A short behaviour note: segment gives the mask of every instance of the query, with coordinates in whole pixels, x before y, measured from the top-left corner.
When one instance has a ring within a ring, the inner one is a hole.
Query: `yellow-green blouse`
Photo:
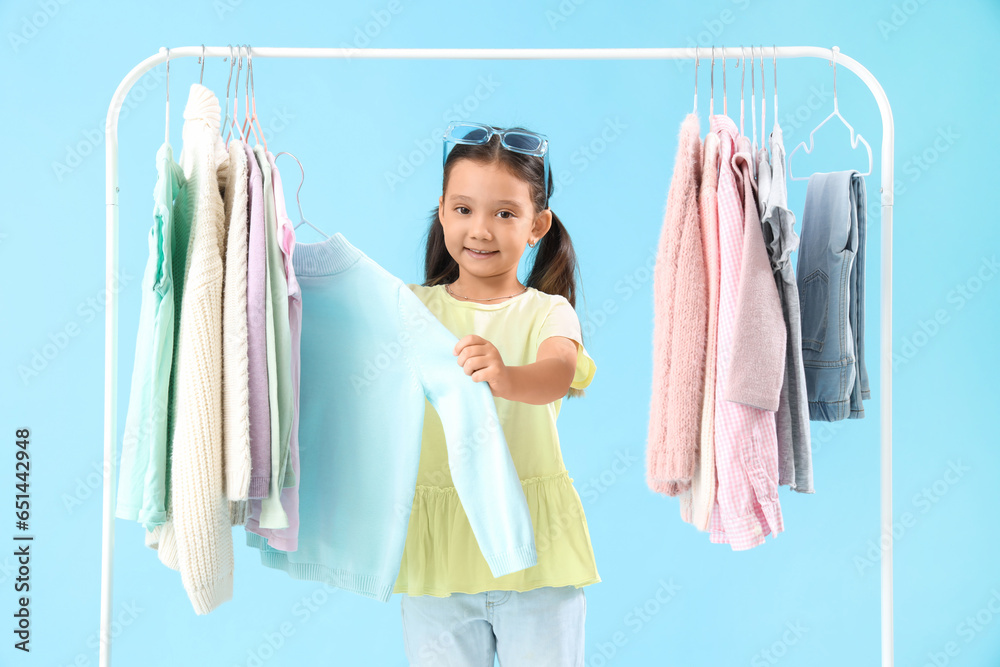
[[[563,463],[556,424],[562,399],[540,406],[494,397],[498,416],[525,494],[533,525],[537,555],[537,565],[497,578],[493,577],[474,536],[451,479],[441,420],[430,402],[426,401],[417,483],[399,575],[393,592],[415,595],[447,596],[454,592],[474,593],[489,590],[525,591],[546,586],[583,586],[600,581],[581,500]],[[458,339],[473,333],[493,343],[508,367],[535,363],[539,344],[550,336],[563,336],[578,342],[577,368],[571,388],[584,388],[591,383],[597,367],[583,346],[579,320],[570,302],[560,295],[551,295],[532,288],[517,296],[492,305],[455,299],[441,286],[407,285]]]

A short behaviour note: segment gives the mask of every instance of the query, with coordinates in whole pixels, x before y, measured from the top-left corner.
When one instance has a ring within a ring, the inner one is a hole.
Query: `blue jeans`
[[[493,667],[495,655],[502,667],[542,665],[554,667],[576,667],[584,665],[584,637],[586,602],[583,588],[565,587],[544,587],[523,592],[498,590],[472,594],[454,593],[447,597],[402,595],[401,607],[406,656],[411,666]]]
[[[809,179],[800,240],[797,274],[801,318],[803,358],[811,419],[825,421],[864,417],[862,399],[871,398],[864,356],[866,209],[864,178],[854,171],[813,174]]]

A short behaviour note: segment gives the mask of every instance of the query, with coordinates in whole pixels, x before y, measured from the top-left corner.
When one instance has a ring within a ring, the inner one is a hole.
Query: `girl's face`
[[[551,212],[548,208],[537,216],[531,202],[529,185],[498,163],[484,164],[467,159],[460,159],[452,166],[446,192],[439,200],[439,213],[447,249],[460,267],[460,276],[470,275],[480,278],[494,278],[514,275],[515,282],[518,264],[528,242],[537,242],[551,227]]]

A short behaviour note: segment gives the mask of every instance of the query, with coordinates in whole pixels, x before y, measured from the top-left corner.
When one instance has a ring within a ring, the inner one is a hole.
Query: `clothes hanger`
[[[275,155],[275,161],[282,155],[288,155],[294,159],[297,162],[302,174],[302,178],[296,192],[296,199],[300,215],[300,222],[294,226],[295,230],[303,224],[307,224],[319,233],[329,239],[331,237],[307,220],[304,218],[299,194],[304,183],[305,174],[304,173],[304,167],[295,155],[287,151],[283,151]]]
[[[741,73],[741,84],[740,107],[740,134],[745,136],[744,129],[744,93],[745,71],[745,48],[741,45],[742,64]]]
[[[252,51],[250,45],[247,45],[248,76],[248,80],[245,92],[249,96],[245,103],[246,109],[246,119],[244,125],[244,129],[249,123],[249,129],[253,132],[255,140],[263,146],[266,152],[267,146],[263,131],[256,113],[255,98],[255,90],[252,63]]]
[[[698,106],[698,68],[700,61],[698,46],[696,46],[696,52],[695,73],[694,80],[695,84],[694,91],[694,98],[693,113],[697,116]]]
[[[727,98],[726,75],[726,69],[727,61],[725,57],[725,47],[723,46],[722,68],[723,80],[723,115],[728,116],[727,105]]]
[[[241,133],[248,141],[250,137],[250,131],[253,131],[256,138],[256,131],[251,121],[250,114],[250,47],[247,43],[245,46],[247,53],[247,75],[245,83],[244,102],[244,120],[241,126]],[[256,142],[259,143],[259,137]]]
[[[710,116],[714,115],[714,76],[715,54],[715,48],[713,44],[712,49],[712,58],[710,72],[710,89],[711,93],[710,102]]]
[[[201,66],[201,71],[199,80],[199,84],[203,86],[203,82],[205,59],[205,51],[206,49],[205,44],[202,44],[202,54],[199,58],[199,63]]]
[[[760,55],[760,68],[762,81],[761,120],[761,140],[762,144],[767,144],[766,119],[766,82],[764,73],[763,46],[761,46],[759,51]]]
[[[227,83],[226,114],[220,128],[221,134],[225,134],[229,119],[229,110],[230,90],[235,62],[234,63],[232,44],[228,45],[230,54],[228,58],[230,65],[229,77]],[[228,149],[229,142],[227,138],[225,143]]]
[[[772,45],[773,79],[774,83],[773,88],[773,108],[774,120],[771,125],[777,122],[778,116],[778,99],[777,76],[776,53],[776,45]]]
[[[755,76],[754,72],[755,68],[754,46],[751,46],[751,97],[752,149],[755,156],[757,152],[756,110],[755,87]]]
[[[850,140],[852,149],[857,148],[858,142],[863,143],[867,151],[869,162],[868,171],[860,175],[865,176],[870,175],[872,170],[872,152],[870,146],[860,133],[856,133],[854,129],[839,112],[836,84],[836,57],[840,47],[834,46],[832,50],[833,56],[832,65],[834,69],[834,93],[833,98],[834,108],[833,112],[813,129],[809,136],[809,144],[807,148],[805,142],[800,142],[788,156],[788,176],[790,180],[808,180],[809,177],[793,177],[791,166],[792,158],[800,148],[804,148],[807,154],[812,153],[814,146],[814,134],[832,118],[837,117],[850,130]]]

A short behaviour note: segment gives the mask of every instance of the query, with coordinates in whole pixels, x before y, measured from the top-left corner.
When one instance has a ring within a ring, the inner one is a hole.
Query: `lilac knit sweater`
[[[654,491],[675,497],[691,487],[699,445],[704,384],[708,311],[708,279],[698,199],[699,184],[701,176],[701,147],[698,116],[690,113],[681,124],[675,168],[669,190],[654,275],[654,296],[655,302],[653,380],[647,451],[647,484]]]
[[[244,146],[247,156],[249,172],[249,216],[250,220],[247,289],[248,346],[250,426],[251,476],[248,498],[262,498],[267,496],[270,479],[271,449],[271,437],[266,348],[266,234],[264,214],[262,174],[256,157],[249,146]]]

